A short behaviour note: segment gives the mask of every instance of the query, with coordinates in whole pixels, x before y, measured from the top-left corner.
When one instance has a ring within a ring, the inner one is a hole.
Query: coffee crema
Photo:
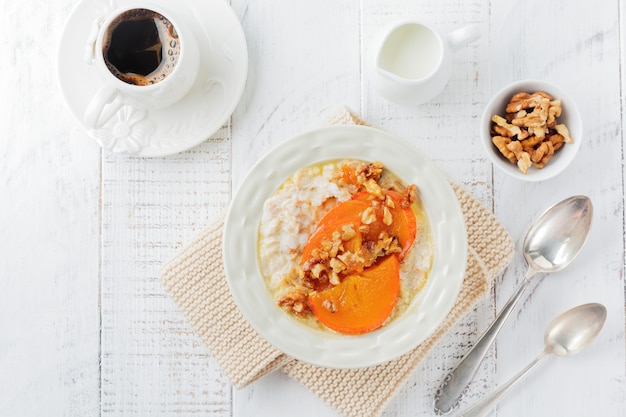
[[[180,58],[181,45],[177,31],[171,22],[162,15],[154,11],[146,9],[132,9],[124,12],[114,19],[106,30],[103,40],[102,51],[105,63],[110,72],[123,82],[139,86],[155,84],[167,78],[174,70]]]

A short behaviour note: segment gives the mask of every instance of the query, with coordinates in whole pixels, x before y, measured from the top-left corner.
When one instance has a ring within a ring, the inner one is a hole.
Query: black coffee
[[[103,39],[103,51],[105,63],[111,72],[119,79],[127,83],[141,86],[158,83],[167,77],[175,68],[180,56],[180,44],[177,32],[169,20],[154,11],[143,9],[132,9],[121,14],[111,23]]]

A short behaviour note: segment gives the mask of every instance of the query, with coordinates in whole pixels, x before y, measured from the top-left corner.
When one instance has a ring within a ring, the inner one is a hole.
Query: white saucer
[[[240,22],[231,7],[222,0],[179,0],[176,6],[178,20],[193,27],[200,52],[200,67],[198,78],[188,94],[181,100],[168,108],[140,110],[126,105],[102,127],[88,132],[102,147],[114,152],[145,156],[160,156],[178,153],[196,146],[207,139],[221,127],[232,114],[242,95],[246,82],[248,66],[248,57],[246,41]],[[89,102],[103,84],[95,67],[84,60],[87,39],[91,32],[92,23],[98,18],[102,3],[97,0],[83,0],[75,7],[68,20],[61,38],[58,59],[58,74],[63,95],[72,113],[84,127],[83,116]],[[172,3],[167,0],[152,0],[153,4],[166,6]]]

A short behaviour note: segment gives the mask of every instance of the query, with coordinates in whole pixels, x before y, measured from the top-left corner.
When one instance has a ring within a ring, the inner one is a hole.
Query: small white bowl
[[[560,173],[572,162],[579,150],[583,132],[582,121],[578,107],[571,97],[564,91],[558,87],[548,82],[537,80],[523,80],[511,84],[503,88],[493,96],[486,106],[481,119],[480,132],[481,140],[487,154],[495,166],[513,177],[528,181],[542,181],[553,177]],[[537,91],[543,91],[549,94],[555,99],[561,99],[562,113],[557,119],[557,123],[566,125],[574,142],[565,145],[557,151],[550,161],[542,169],[532,165],[526,174],[522,173],[516,164],[509,162],[500,152],[492,142],[492,138],[490,132],[492,123],[491,119],[495,115],[505,116],[505,109],[512,96],[519,92],[527,92],[531,94]]]

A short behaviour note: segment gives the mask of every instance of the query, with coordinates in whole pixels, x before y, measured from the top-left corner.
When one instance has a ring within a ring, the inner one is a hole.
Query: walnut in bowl
[[[553,177],[565,169],[577,154],[582,137],[582,122],[576,103],[561,89],[547,82],[535,80],[524,80],[509,85],[502,89],[490,100],[485,109],[481,121],[481,139],[488,156],[496,166],[514,177],[530,181],[542,181]]]

